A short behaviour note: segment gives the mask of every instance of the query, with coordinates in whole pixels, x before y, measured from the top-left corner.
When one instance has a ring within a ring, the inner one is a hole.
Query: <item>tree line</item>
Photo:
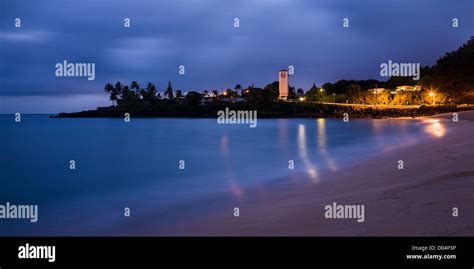
[[[332,102],[341,103],[397,105],[445,104],[449,105],[461,103],[474,103],[474,37],[464,44],[456,51],[447,53],[442,57],[431,67],[427,66],[420,68],[420,81],[416,81],[409,77],[390,77],[387,81],[371,80],[340,80],[334,83],[326,83],[319,87],[314,84],[306,91],[301,88],[289,87],[288,101],[303,102]],[[279,92],[279,82],[275,81],[262,88],[256,87],[253,84],[247,87],[237,84],[233,89],[229,88],[221,92],[217,90],[191,91],[184,93],[180,90],[174,91],[170,81],[161,94],[153,83],[148,83],[143,87],[136,81],[132,81],[129,86],[117,81],[115,84],[107,83],[103,89],[109,94],[110,100],[114,106],[148,106],[163,103],[184,103],[192,105],[198,105],[205,99],[217,102],[231,98],[243,98],[253,108],[269,108],[278,100]],[[423,87],[423,91],[411,91],[399,92],[393,95],[388,91],[403,85],[413,86],[417,85]],[[376,93],[366,91],[373,88],[382,88],[389,89]]]

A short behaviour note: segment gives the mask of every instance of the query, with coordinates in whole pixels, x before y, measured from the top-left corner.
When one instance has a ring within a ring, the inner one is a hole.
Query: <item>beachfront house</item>
[[[407,92],[421,91],[421,86],[413,86],[404,85],[400,86],[397,86],[396,88],[396,92],[404,92],[409,91]]]
[[[380,94],[388,89],[382,88],[374,88],[366,90],[370,93],[375,94]]]

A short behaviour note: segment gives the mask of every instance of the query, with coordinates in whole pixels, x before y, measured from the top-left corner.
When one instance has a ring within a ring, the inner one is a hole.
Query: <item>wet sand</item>
[[[427,125],[427,131],[432,134],[433,138],[408,147],[402,147],[358,165],[324,176],[330,179],[317,183],[290,184],[292,179],[283,180],[269,191],[256,188],[247,193],[248,198],[235,204],[240,210],[240,217],[233,217],[233,208],[226,204],[222,204],[222,210],[213,215],[194,219],[185,224],[174,227],[166,232],[173,235],[250,236],[444,236],[455,236],[474,235],[474,111],[459,112],[459,122],[452,122],[452,114],[444,114],[431,117],[415,119],[425,121]],[[360,223],[353,219],[325,219],[325,206],[334,203],[345,205],[365,205],[365,221]],[[309,182],[303,174],[296,175],[298,182]],[[404,170],[398,169],[398,160],[404,160]],[[458,210],[458,217],[453,216],[455,206]]]

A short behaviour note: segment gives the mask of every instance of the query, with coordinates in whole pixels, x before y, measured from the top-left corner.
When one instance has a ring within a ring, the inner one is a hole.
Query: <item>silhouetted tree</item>
[[[233,90],[229,88],[225,90],[223,94],[225,96],[223,97],[230,98],[235,98],[239,97],[239,94],[235,91],[233,91]]]
[[[289,89],[287,99],[289,100],[293,100],[297,99],[297,95],[296,92],[295,87],[289,86]]]
[[[128,85],[126,85],[122,87],[122,93],[121,97],[120,104],[124,105],[128,105],[131,104],[131,103],[134,98],[134,92],[131,91]]]
[[[177,90],[176,93],[176,99],[178,99],[178,100],[183,97],[182,91],[181,90]]]
[[[121,105],[123,102],[122,103],[123,97],[123,88],[124,88],[121,82],[118,81],[114,86],[114,90],[117,96],[117,105]]]
[[[278,100],[279,94],[279,89],[278,85],[279,85],[278,81],[272,83],[267,85],[263,88],[258,96],[259,103],[260,107],[267,109],[271,108],[271,106],[274,102]]]
[[[117,81],[114,87],[117,94],[117,96],[122,97],[122,94],[123,86],[119,80],[118,83]]]
[[[353,83],[349,85],[347,93],[347,99],[348,99],[350,103],[359,104],[363,104],[364,102],[364,96],[362,93],[361,87],[357,84]]]
[[[107,92],[109,95],[109,99],[115,107],[116,101],[117,103],[118,96],[114,86],[112,85],[113,84],[107,83],[104,88],[105,92]]]
[[[135,90],[135,92],[138,96],[140,94],[139,89],[140,91],[140,86],[137,81],[132,81],[130,85],[130,89]]]
[[[156,98],[157,92],[156,87],[154,84],[150,83],[149,82],[146,86],[145,91],[141,93],[144,93],[143,98],[144,101],[152,102],[158,98]]]
[[[173,91],[172,86],[170,81],[169,80],[168,85],[164,93],[164,96],[168,98],[169,99],[173,99]]]
[[[212,90],[212,95],[215,101],[218,97],[219,95],[219,92],[216,90]]]
[[[444,95],[447,102],[468,103],[474,102],[474,37],[471,37],[469,41],[468,41],[455,51],[446,53],[443,57],[441,57],[431,69],[425,71],[426,75],[421,79],[420,84],[425,88]]]
[[[305,96],[307,101],[320,102],[324,101],[325,93],[322,89],[322,88],[317,87],[315,83],[313,83],[313,86],[307,91]]]
[[[303,97],[304,95],[304,90],[302,88],[298,88],[297,93],[296,93],[298,97]]]
[[[190,91],[192,92],[187,93],[186,98],[185,96],[186,101],[189,105],[193,105],[193,106],[201,104],[200,103],[202,98],[202,94],[199,93],[195,91]]]
[[[236,88],[234,88],[237,93],[240,93],[241,97],[243,93],[242,90],[242,86],[239,84],[238,84],[234,87]]]

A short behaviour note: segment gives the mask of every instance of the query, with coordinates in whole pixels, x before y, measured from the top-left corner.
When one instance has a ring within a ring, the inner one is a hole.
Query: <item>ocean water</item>
[[[246,192],[256,186],[269,186],[277,181],[284,181],[292,175],[302,182],[318,183],[325,180],[331,180],[330,174],[373,157],[427,138],[444,135],[443,126],[438,122],[429,123],[412,120],[352,120],[347,123],[334,119],[259,119],[257,128],[251,128],[247,125],[218,125],[215,119],[167,119],[133,118],[128,124],[122,119],[55,119],[45,115],[23,115],[21,123],[15,123],[13,115],[0,115],[0,205],[7,203],[16,204],[39,205],[39,220],[35,224],[25,220],[0,219],[0,235],[137,235],[146,234],[164,235],[166,228],[192,219],[194,214],[202,213],[211,214],[216,202],[212,197],[222,197],[229,203],[245,199]],[[124,207],[130,207],[131,217],[124,217]],[[69,169],[70,160],[76,161],[76,170]],[[294,161],[294,170],[289,169],[289,160]],[[179,169],[180,160],[184,161],[185,169]]]

